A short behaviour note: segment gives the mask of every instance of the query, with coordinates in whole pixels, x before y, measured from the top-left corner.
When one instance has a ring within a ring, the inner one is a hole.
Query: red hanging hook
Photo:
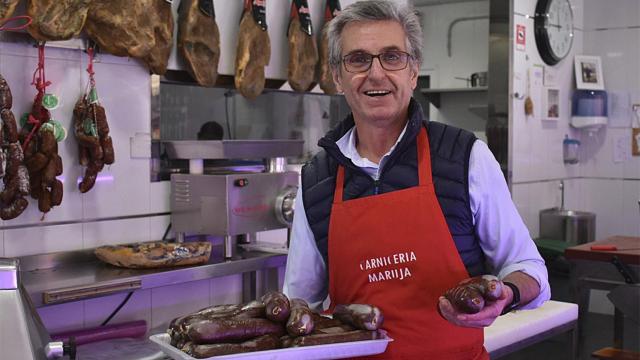
[[[22,30],[29,26],[32,22],[32,18],[30,16],[26,15],[19,15],[21,16],[17,16],[5,19],[0,20],[2,23],[0,26],[0,31],[15,31]],[[5,27],[7,24],[19,20],[26,20],[26,23],[19,25],[15,27]]]

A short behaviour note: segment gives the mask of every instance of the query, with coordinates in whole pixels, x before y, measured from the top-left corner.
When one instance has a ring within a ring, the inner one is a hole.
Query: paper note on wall
[[[632,115],[630,96],[629,92],[621,91],[607,91],[608,101],[608,127],[613,128],[627,128],[630,126],[633,114]]]
[[[629,135],[617,135],[613,137],[613,159],[614,163],[619,163],[627,161],[631,156],[631,149],[629,145],[631,143],[631,139]]]
[[[533,101],[534,106],[533,117],[537,119],[540,119],[543,112],[543,92],[544,88],[543,84],[544,78],[544,67],[541,65],[533,65],[530,70],[530,89],[531,93],[530,95]]]

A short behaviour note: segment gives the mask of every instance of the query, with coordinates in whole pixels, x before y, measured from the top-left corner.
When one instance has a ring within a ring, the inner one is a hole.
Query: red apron
[[[438,298],[449,288],[468,276],[448,228],[433,187],[428,139],[424,127],[418,137],[419,186],[343,202],[344,168],[339,165],[330,222],[328,251],[330,300],[332,304],[365,303],[376,305],[382,310],[384,317],[383,327],[394,341],[389,344],[385,353],[374,358],[379,359],[489,359],[483,345],[483,330],[455,326],[441,317],[437,311]]]

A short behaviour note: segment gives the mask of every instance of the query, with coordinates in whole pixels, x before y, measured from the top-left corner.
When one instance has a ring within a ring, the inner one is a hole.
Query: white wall
[[[633,0],[615,0],[615,4],[593,0],[572,0],[572,6],[576,27],[573,48],[568,57],[552,68],[557,74],[557,82],[561,92],[560,121],[547,121],[541,119],[542,92],[545,88],[544,84],[531,80],[531,95],[536,105],[534,116],[525,117],[522,100],[512,100],[512,117],[510,126],[513,191],[513,197],[533,237],[537,237],[539,233],[538,213],[542,209],[560,205],[559,180],[565,180],[565,205],[574,209],[596,212],[596,239],[614,235],[640,235],[640,216],[637,202],[640,197],[640,157],[629,157],[620,162],[614,162],[614,140],[629,134],[632,115],[629,111],[591,137],[569,126],[571,97],[575,84],[573,72],[573,55],[598,55],[602,57],[606,91],[628,94],[626,104],[640,101],[640,72],[638,47],[625,44],[640,44],[640,3]],[[533,33],[533,20],[523,16],[533,13],[536,1],[515,1],[515,23],[527,25],[527,52],[513,51],[514,77],[512,81],[513,92],[526,93],[526,71],[536,65],[544,65],[538,54]],[[565,134],[582,141],[580,163],[575,165],[564,165],[562,157],[562,141]],[[616,29],[594,30],[614,25]],[[617,13],[612,13],[610,9],[616,9]]]
[[[590,211],[596,214],[596,240],[615,235],[640,236],[640,157],[623,156],[622,161],[614,161],[614,145],[620,140],[629,154],[632,115],[629,104],[640,103],[640,3],[636,0],[571,0],[576,29],[573,47],[569,56],[554,67],[561,96],[559,121],[546,121],[540,119],[543,84],[532,81],[530,92],[536,106],[534,116],[525,117],[522,100],[512,99],[510,125],[510,154],[513,184],[512,191],[514,201],[533,238],[539,236],[539,210],[560,205],[559,180],[565,181],[565,207],[576,210]],[[575,84],[573,65],[573,55],[596,55],[601,57],[606,89],[611,97],[614,93],[618,99],[614,117],[610,106],[610,124],[591,137],[569,126],[571,97]],[[526,93],[526,69],[543,63],[537,52],[533,31],[533,20],[525,16],[534,13],[536,0],[519,1],[515,2],[514,31],[516,24],[526,24],[526,52],[513,50],[513,65],[512,92]],[[565,134],[582,142],[579,164],[565,165],[562,158],[562,141]],[[612,314],[614,309],[602,291],[593,291],[589,311]]]
[[[488,70],[489,16],[489,0],[424,6],[418,8],[424,33],[423,53],[424,59],[420,71],[420,75],[430,75],[430,88],[464,88],[469,86],[468,82],[456,78],[470,78],[471,74],[477,72],[483,72]],[[487,91],[482,92],[446,92],[441,94],[441,104],[440,108],[430,105],[428,110],[430,119],[474,131],[480,138],[484,138],[484,130],[486,126],[486,113]],[[469,105],[481,106],[485,116],[481,116],[469,110]],[[455,22],[460,19],[470,17],[483,17],[478,19]],[[457,23],[453,25],[450,38],[448,33],[450,26],[453,22]],[[451,57],[448,52],[448,43],[450,43]]]
[[[64,183],[64,198],[61,206],[55,208],[42,219],[35,200],[31,200],[28,208],[18,219],[0,222],[0,256],[11,257],[94,248],[102,245],[155,240],[161,238],[169,221],[169,215],[153,215],[169,211],[169,182],[151,183],[149,154],[132,154],[130,139],[138,135],[148,138],[150,131],[150,79],[148,71],[139,61],[100,54],[95,67],[98,92],[108,117],[116,155],[116,162],[101,173],[101,178],[90,192],[82,195],[77,189],[77,180],[83,170],[77,163],[78,158],[75,140],[72,133],[58,146],[64,165],[64,174],[60,178]],[[111,323],[139,318],[147,321],[150,327],[162,329],[174,317],[213,304],[238,302],[241,298],[241,283],[238,275],[224,278],[201,281],[137,292]],[[58,95],[62,102],[60,107],[52,112],[53,118],[59,121],[71,132],[72,108],[87,84],[86,54],[80,50],[46,47],[46,76],[52,83],[48,90]],[[30,84],[37,61],[37,50],[32,44],[0,42],[0,72],[10,85],[13,95],[13,111],[17,118],[29,108],[37,91]],[[45,324],[51,332],[98,325],[117,305],[123,298],[123,294],[46,307],[39,309]],[[285,80],[288,55],[286,32],[291,0],[270,0],[267,4],[267,20],[272,48],[271,61],[267,69],[267,77]],[[233,61],[242,1],[215,1],[217,23],[221,29],[222,55],[218,70],[222,74],[233,74]],[[316,35],[321,30],[325,2],[321,0],[309,0]],[[343,8],[355,0],[342,0]],[[171,66],[176,67],[177,63],[173,53]],[[151,148],[143,140],[142,148]],[[176,9],[180,1],[174,1],[173,5]],[[118,220],[104,221],[115,216]]]

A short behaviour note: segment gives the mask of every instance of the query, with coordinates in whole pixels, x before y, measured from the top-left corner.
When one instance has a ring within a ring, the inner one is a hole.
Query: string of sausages
[[[57,177],[63,174],[63,166],[62,159],[58,154],[58,143],[54,131],[54,126],[51,122],[51,113],[43,104],[46,94],[46,88],[52,83],[46,80],[45,71],[45,63],[44,44],[40,43],[38,47],[39,58],[38,65],[34,73],[32,85],[38,90],[25,125],[21,128],[20,137],[22,141],[25,159],[25,163],[29,173],[31,189],[31,197],[38,200],[38,208],[44,215],[50,211],[52,207],[60,205],[63,197],[63,184]]]
[[[94,186],[99,172],[103,169],[105,164],[109,165],[114,163],[115,157],[112,139],[109,135],[109,128],[106,116],[105,110],[99,103],[96,89],[95,74],[93,67],[94,59],[94,51],[91,46],[87,50],[89,60],[87,68],[89,75],[89,82],[87,90],[83,96],[78,100],[74,108],[73,114],[74,126],[74,133],[78,143],[79,157],[79,164],[86,167],[83,178],[79,185],[79,189],[82,193],[86,193]]]
[[[24,198],[30,194],[29,174],[24,164],[24,155],[19,140],[16,121],[13,112],[11,111],[12,103],[12,96],[11,91],[5,79],[0,75],[0,116],[2,120],[2,125],[0,128],[0,175],[3,179],[4,188],[0,194],[0,219],[7,220],[13,219],[20,215],[28,206],[28,201]]]

